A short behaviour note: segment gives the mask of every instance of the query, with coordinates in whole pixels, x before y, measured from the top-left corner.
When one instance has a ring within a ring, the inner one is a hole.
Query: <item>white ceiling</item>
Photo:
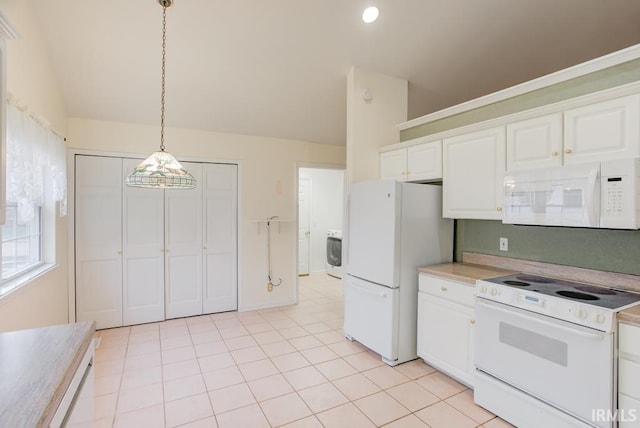
[[[321,0],[177,0],[167,14],[168,23],[166,124],[170,126],[336,144],[346,143],[346,75],[351,66],[409,80],[409,119],[535,78],[640,42],[640,0]],[[156,0],[31,0],[37,13],[69,116],[151,124],[159,124],[161,37],[161,9]],[[377,4],[381,17],[373,24],[364,24],[360,17],[365,6]]]

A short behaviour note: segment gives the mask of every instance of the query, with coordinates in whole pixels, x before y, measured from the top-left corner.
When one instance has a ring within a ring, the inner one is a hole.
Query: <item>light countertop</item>
[[[640,326],[640,304],[633,307],[622,311],[618,313],[618,320],[633,324]]]
[[[512,274],[517,272],[514,271],[490,266],[469,263],[447,263],[443,264],[419,267],[418,272],[461,282],[471,285],[475,285],[476,280]]]
[[[47,427],[56,411],[84,355],[91,343],[96,328],[92,321],[10,332],[0,333],[0,427]]]
[[[480,264],[460,262],[462,263],[448,263],[436,265],[419,267],[418,272],[426,274],[436,276],[461,282],[469,285],[474,286],[476,280],[512,274],[518,271]],[[640,325],[640,305],[627,309],[618,313],[618,319],[625,322],[633,324]],[[526,272],[526,269],[521,270]]]

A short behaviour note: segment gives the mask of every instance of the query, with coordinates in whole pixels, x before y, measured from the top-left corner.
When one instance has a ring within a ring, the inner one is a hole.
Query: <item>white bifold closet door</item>
[[[204,263],[204,294],[203,307],[204,313],[212,313],[235,310],[238,306],[237,249],[237,169],[237,165],[223,164],[203,164],[203,177],[201,184],[203,193],[204,239],[203,245]]]
[[[227,311],[237,309],[237,165],[182,162],[183,166],[196,178],[198,184],[194,190],[165,191],[166,227],[165,231],[166,249],[166,318],[172,318]]]
[[[122,206],[122,159],[116,158],[85,156],[77,156],[75,176],[75,216],[76,314],[78,321],[95,320],[98,328],[106,328],[122,326]]]
[[[124,178],[138,164],[140,160],[101,156],[75,155],[75,224],[76,316],[78,321],[95,320],[99,329],[159,321],[165,319],[236,310],[238,293],[237,226],[237,165],[189,162],[182,163],[197,179],[197,188],[185,190],[140,189],[124,185]]]
[[[180,162],[196,179],[197,185],[194,189],[184,190],[165,190],[165,210],[166,216],[165,229],[166,285],[166,318],[173,318],[203,314],[202,263],[202,164],[198,163]]]
[[[164,191],[157,189],[144,189],[123,185],[122,225],[123,255],[123,301],[123,324],[128,325],[159,321],[165,319],[164,289]],[[140,159],[123,159],[123,175],[120,182],[140,163]]]

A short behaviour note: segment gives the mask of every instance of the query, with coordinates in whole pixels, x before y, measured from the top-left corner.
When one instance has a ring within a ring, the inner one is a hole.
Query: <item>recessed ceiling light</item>
[[[363,21],[368,24],[373,22],[378,18],[379,12],[378,8],[374,6],[371,6],[366,8],[363,13],[362,16]]]

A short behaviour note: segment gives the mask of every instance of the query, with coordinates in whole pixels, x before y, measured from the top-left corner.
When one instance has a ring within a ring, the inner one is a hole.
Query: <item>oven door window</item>
[[[527,329],[522,328],[506,322],[499,322],[499,340],[501,343],[539,357],[562,366],[567,367],[568,353],[568,343],[563,341],[552,338]]]
[[[513,386],[586,420],[591,419],[592,409],[611,409],[613,404],[614,364],[613,334],[605,333],[498,303],[477,299],[476,308],[476,367],[486,373]]]
[[[327,262],[332,266],[338,267],[342,266],[342,239],[333,237],[327,237]]]

